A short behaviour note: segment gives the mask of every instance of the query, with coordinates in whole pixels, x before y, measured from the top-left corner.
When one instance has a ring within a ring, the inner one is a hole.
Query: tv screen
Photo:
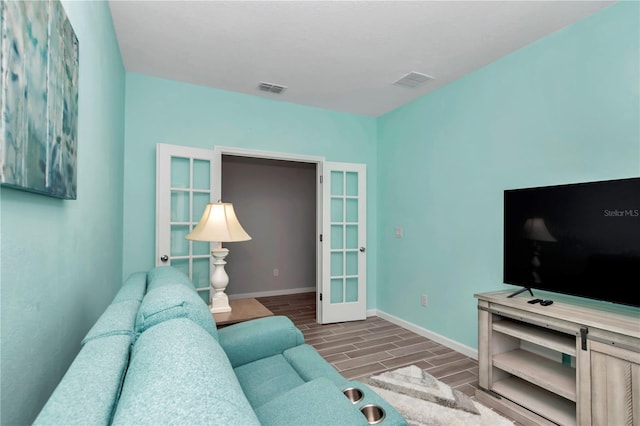
[[[503,261],[504,283],[640,307],[640,190],[640,177],[615,180],[508,190],[504,190],[504,242]]]

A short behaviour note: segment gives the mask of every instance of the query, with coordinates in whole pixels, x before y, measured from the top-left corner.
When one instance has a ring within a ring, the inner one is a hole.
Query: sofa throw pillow
[[[183,285],[164,285],[148,292],[145,296],[140,306],[136,320],[136,336],[138,336],[148,329],[158,324],[170,319],[181,318],[188,318],[200,326],[217,340],[218,336],[214,318],[207,305],[197,293],[192,289]]]
[[[83,345],[89,341],[114,335],[128,335],[131,339],[134,335],[134,328],[138,309],[140,302],[133,300],[110,304],[92,327],[84,338],[81,343]]]
[[[121,386],[129,360],[131,341],[130,336],[120,335],[113,335],[103,338],[89,341],[82,348],[36,419],[32,426],[70,425],[108,425],[114,411]]]
[[[171,266],[158,266],[149,271],[147,278],[147,292],[162,286],[179,284],[184,285],[195,291],[195,286],[185,273]]]
[[[260,424],[245,395],[223,350],[215,339],[190,320],[182,318],[162,322],[143,333],[133,346],[131,358],[115,413],[111,425],[182,425],[186,426],[211,425],[251,426]]]
[[[114,298],[112,303],[116,303],[124,301],[135,300],[141,302],[146,291],[147,281],[147,272],[137,272],[130,275],[124,283]]]

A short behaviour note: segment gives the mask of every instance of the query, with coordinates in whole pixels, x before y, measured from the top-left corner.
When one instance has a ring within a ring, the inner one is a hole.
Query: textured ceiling
[[[593,1],[220,1],[137,1],[113,0],[109,3],[125,67],[128,71],[300,104],[374,117],[381,115],[430,92],[530,43],[592,14],[615,2]],[[417,88],[400,87],[392,84],[411,70],[435,77]],[[260,81],[288,86],[281,96],[258,91]]]

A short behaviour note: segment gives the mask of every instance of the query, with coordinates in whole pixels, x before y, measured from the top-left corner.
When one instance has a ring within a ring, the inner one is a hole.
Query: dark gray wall
[[[222,159],[222,201],[233,203],[239,221],[253,239],[249,241],[223,244],[230,250],[225,268],[230,278],[227,294],[231,296],[250,293],[285,292],[316,286],[316,164],[252,158],[226,155]],[[274,276],[274,269],[279,269],[279,276]]]

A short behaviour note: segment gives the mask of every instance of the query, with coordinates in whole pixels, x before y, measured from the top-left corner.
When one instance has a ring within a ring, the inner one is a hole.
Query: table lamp
[[[239,223],[232,204],[227,202],[208,203],[198,224],[185,238],[189,240],[200,241],[205,241],[217,243],[215,248],[211,249],[211,254],[213,258],[214,269],[211,275],[210,284],[210,309],[212,313],[230,312],[231,308],[225,290],[229,282],[229,278],[224,268],[226,263],[225,258],[229,254],[229,249],[221,247],[223,242],[231,242],[246,241],[252,239]]]

